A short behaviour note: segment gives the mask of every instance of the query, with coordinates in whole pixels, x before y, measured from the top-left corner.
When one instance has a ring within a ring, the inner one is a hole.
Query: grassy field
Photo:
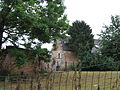
[[[0,90],[19,90],[15,87],[20,87],[20,90],[120,90],[120,72],[118,71],[114,71],[98,72],[99,71],[92,72],[88,71],[90,72],[83,71],[81,72],[69,71],[71,72],[55,73],[50,74],[47,76],[41,76],[41,77],[36,79],[26,78],[28,80],[21,79],[16,82],[10,82],[8,81],[4,82],[0,82]],[[40,88],[42,89],[37,89]]]

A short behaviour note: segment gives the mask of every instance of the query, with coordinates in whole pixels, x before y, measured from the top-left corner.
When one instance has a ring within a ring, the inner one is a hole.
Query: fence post
[[[59,90],[61,90],[61,81],[62,77],[62,73],[61,71],[59,82]]]
[[[53,72],[51,71],[52,72],[48,73],[48,76],[46,78],[46,83],[45,87],[46,85],[46,90],[49,90],[50,85],[49,87],[50,83],[50,80],[49,82],[50,78],[50,77]]]
[[[99,70],[98,79],[98,90],[100,90],[100,72]]]
[[[37,82],[37,90],[41,90],[41,86],[40,75],[38,75]]]
[[[54,86],[55,80],[55,73],[53,73],[53,84],[52,89],[54,90]]]
[[[112,90],[112,72],[111,70],[110,82],[110,90]]]
[[[20,76],[17,76],[17,85],[15,90],[20,90]]]
[[[77,71],[75,69],[75,78],[74,78],[75,90],[77,90],[78,86],[77,85]]]
[[[96,90],[100,90],[100,88],[98,84],[98,89]]]
[[[66,80],[66,85],[65,90],[67,90],[67,86],[69,74],[69,70],[67,73]]]
[[[33,77],[31,75],[30,80],[30,90],[33,90]]]
[[[93,70],[92,77],[91,88],[91,90],[93,90],[93,86],[94,76],[94,72]]]
[[[81,70],[81,68],[78,73],[79,73],[79,79],[78,86],[78,90],[82,89],[81,88],[81,72],[82,74]]]
[[[104,90],[105,90],[106,86],[105,88],[106,84],[106,78],[107,72],[105,70],[104,81]]]
[[[5,75],[4,80],[4,90],[6,90],[6,80],[7,82],[6,78],[7,79]]]
[[[87,86],[87,81],[88,75],[88,71],[86,71],[85,82],[85,90],[88,88],[86,88]]]

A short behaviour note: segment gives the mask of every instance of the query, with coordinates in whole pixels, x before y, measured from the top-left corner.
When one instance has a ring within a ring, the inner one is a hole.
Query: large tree
[[[41,60],[43,60],[46,62],[50,60],[50,56],[49,52],[45,49],[42,49],[41,46],[44,43],[48,43],[56,39],[56,38],[63,37],[65,33],[65,29],[66,31],[68,27],[67,19],[66,21],[66,15],[64,15],[65,6],[64,5],[62,0],[0,0],[0,53],[3,46],[4,45],[9,44],[15,46],[16,48],[11,51],[8,52],[10,52],[12,56],[16,56],[16,60],[14,63],[15,65],[20,67],[23,64],[32,59],[33,60],[37,53]],[[20,47],[22,47],[21,46],[25,48],[25,50],[21,50],[17,48]]]
[[[70,48],[74,51],[72,52],[76,52],[75,53],[82,62],[84,62],[84,60],[88,55],[89,54],[91,53],[92,48],[94,45],[94,41],[93,37],[92,30],[89,25],[88,25],[83,21],[76,21],[72,23],[72,25],[68,31],[68,33],[70,36],[69,44]]]
[[[15,46],[19,46],[21,45],[25,47],[29,47],[37,45],[39,42],[40,44],[43,43],[49,42],[52,40],[61,36],[62,33],[63,35],[64,30],[66,30],[68,25],[66,22],[66,17],[67,16],[63,15],[65,8],[65,7],[62,0],[0,0],[0,50],[5,42],[8,42]]]
[[[100,46],[101,44],[100,49],[101,53],[104,57],[107,56],[105,57],[110,57],[114,59],[115,60],[120,60],[120,16],[116,15],[117,16],[111,16],[111,21],[110,25],[106,25],[104,26],[104,30],[101,32],[100,37]]]

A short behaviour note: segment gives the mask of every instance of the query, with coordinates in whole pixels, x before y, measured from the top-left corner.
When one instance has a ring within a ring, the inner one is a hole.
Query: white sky
[[[120,15],[120,0],[63,0],[65,1],[64,4],[65,5],[67,9],[66,8],[65,14],[67,14],[68,18],[68,19],[70,22],[70,24],[76,20],[83,20],[92,28],[93,32],[93,34],[97,34],[100,33],[101,29],[102,31],[102,26],[105,24],[109,24],[111,15]],[[97,38],[96,35],[95,38]]]
[[[108,24],[110,23],[110,19],[111,15],[120,15],[120,0],[63,0],[65,1],[64,4],[65,5],[67,9],[65,10],[65,14],[67,14],[68,18],[68,19],[70,22],[70,24],[76,20],[83,20],[92,28],[93,32],[93,33],[95,36],[95,38],[98,38],[96,34],[99,34],[101,32],[102,28],[102,27],[104,24]],[[50,51],[52,47],[52,45],[50,44],[45,44],[41,47],[45,48],[46,46]]]

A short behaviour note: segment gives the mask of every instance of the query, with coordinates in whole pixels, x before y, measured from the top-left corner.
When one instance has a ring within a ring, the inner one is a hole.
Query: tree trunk
[[[2,48],[2,44],[3,42],[2,41],[4,29],[4,19],[1,23],[0,21],[0,50]]]
[[[2,48],[3,40],[2,42],[3,37],[4,27],[6,20],[6,18],[11,10],[11,9],[8,4],[8,7],[3,8],[1,12],[0,17],[1,18],[0,21],[0,49]]]
[[[3,32],[4,31],[0,30],[0,50],[2,47],[2,42]]]

